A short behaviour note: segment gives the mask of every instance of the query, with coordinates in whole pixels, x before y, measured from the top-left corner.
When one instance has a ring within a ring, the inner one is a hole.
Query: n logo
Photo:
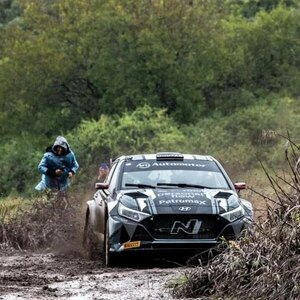
[[[177,234],[181,231],[187,234],[196,234],[198,233],[202,223],[203,222],[196,219],[192,219],[188,221],[186,225],[183,223],[179,221],[175,221],[172,228],[170,233],[173,234]]]

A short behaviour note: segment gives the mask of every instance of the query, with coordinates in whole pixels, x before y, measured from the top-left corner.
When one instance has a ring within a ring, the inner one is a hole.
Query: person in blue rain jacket
[[[58,136],[55,141],[53,145],[47,148],[38,166],[38,169],[42,176],[40,183],[35,187],[37,191],[42,191],[48,189],[55,191],[64,191],[68,188],[69,184],[69,179],[75,174],[79,167],[77,160],[66,139],[62,136]]]

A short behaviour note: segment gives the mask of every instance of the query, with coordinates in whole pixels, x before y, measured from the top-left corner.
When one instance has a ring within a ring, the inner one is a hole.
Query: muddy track
[[[92,261],[87,259],[51,254],[38,254],[14,252],[15,253],[3,253],[0,257],[0,299],[172,299],[168,285],[184,274],[184,269],[179,267],[174,268],[170,267],[164,267],[162,268],[155,266],[148,268],[107,268],[102,265],[101,261]]]
[[[140,263],[119,268],[106,268],[100,259],[93,261],[87,258],[87,253],[82,247],[82,241],[85,211],[85,201],[79,201],[84,197],[76,197],[72,202],[72,207],[66,210],[59,207],[60,202],[42,201],[36,203],[33,210],[17,219],[6,228],[6,240],[13,244],[15,248],[20,246],[35,249],[35,251],[17,251],[12,248],[8,250],[0,244],[0,299],[115,299],[129,299],[172,299],[170,292],[170,283],[183,276],[186,268],[163,261],[150,262],[144,260]],[[47,250],[41,253],[36,252],[39,247]]]

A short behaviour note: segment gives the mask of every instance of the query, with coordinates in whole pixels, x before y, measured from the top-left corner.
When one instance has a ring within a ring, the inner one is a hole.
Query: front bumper
[[[243,217],[231,223],[218,216],[207,216],[207,218],[211,218],[211,220],[203,221],[203,227],[198,234],[187,234],[182,231],[178,234],[174,235],[170,235],[170,227],[166,224],[159,225],[161,221],[156,219],[145,220],[145,222],[138,223],[119,216],[109,216],[109,230],[110,234],[109,239],[110,243],[110,252],[118,253],[122,252],[161,251],[201,251],[216,247],[222,240],[233,240],[239,237],[246,225],[247,225]],[[173,220],[168,223],[173,224]],[[204,219],[203,215],[200,219]],[[178,218],[177,215],[174,220]]]

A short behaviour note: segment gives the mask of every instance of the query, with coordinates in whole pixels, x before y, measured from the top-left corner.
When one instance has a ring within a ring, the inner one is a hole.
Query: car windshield
[[[215,162],[211,161],[201,161],[196,163],[192,159],[191,161],[177,162],[172,163],[172,162],[141,161],[125,162],[121,184],[122,189],[137,187],[164,187],[169,188],[174,187],[188,187],[222,189],[229,189],[229,186],[224,176],[217,166]]]

